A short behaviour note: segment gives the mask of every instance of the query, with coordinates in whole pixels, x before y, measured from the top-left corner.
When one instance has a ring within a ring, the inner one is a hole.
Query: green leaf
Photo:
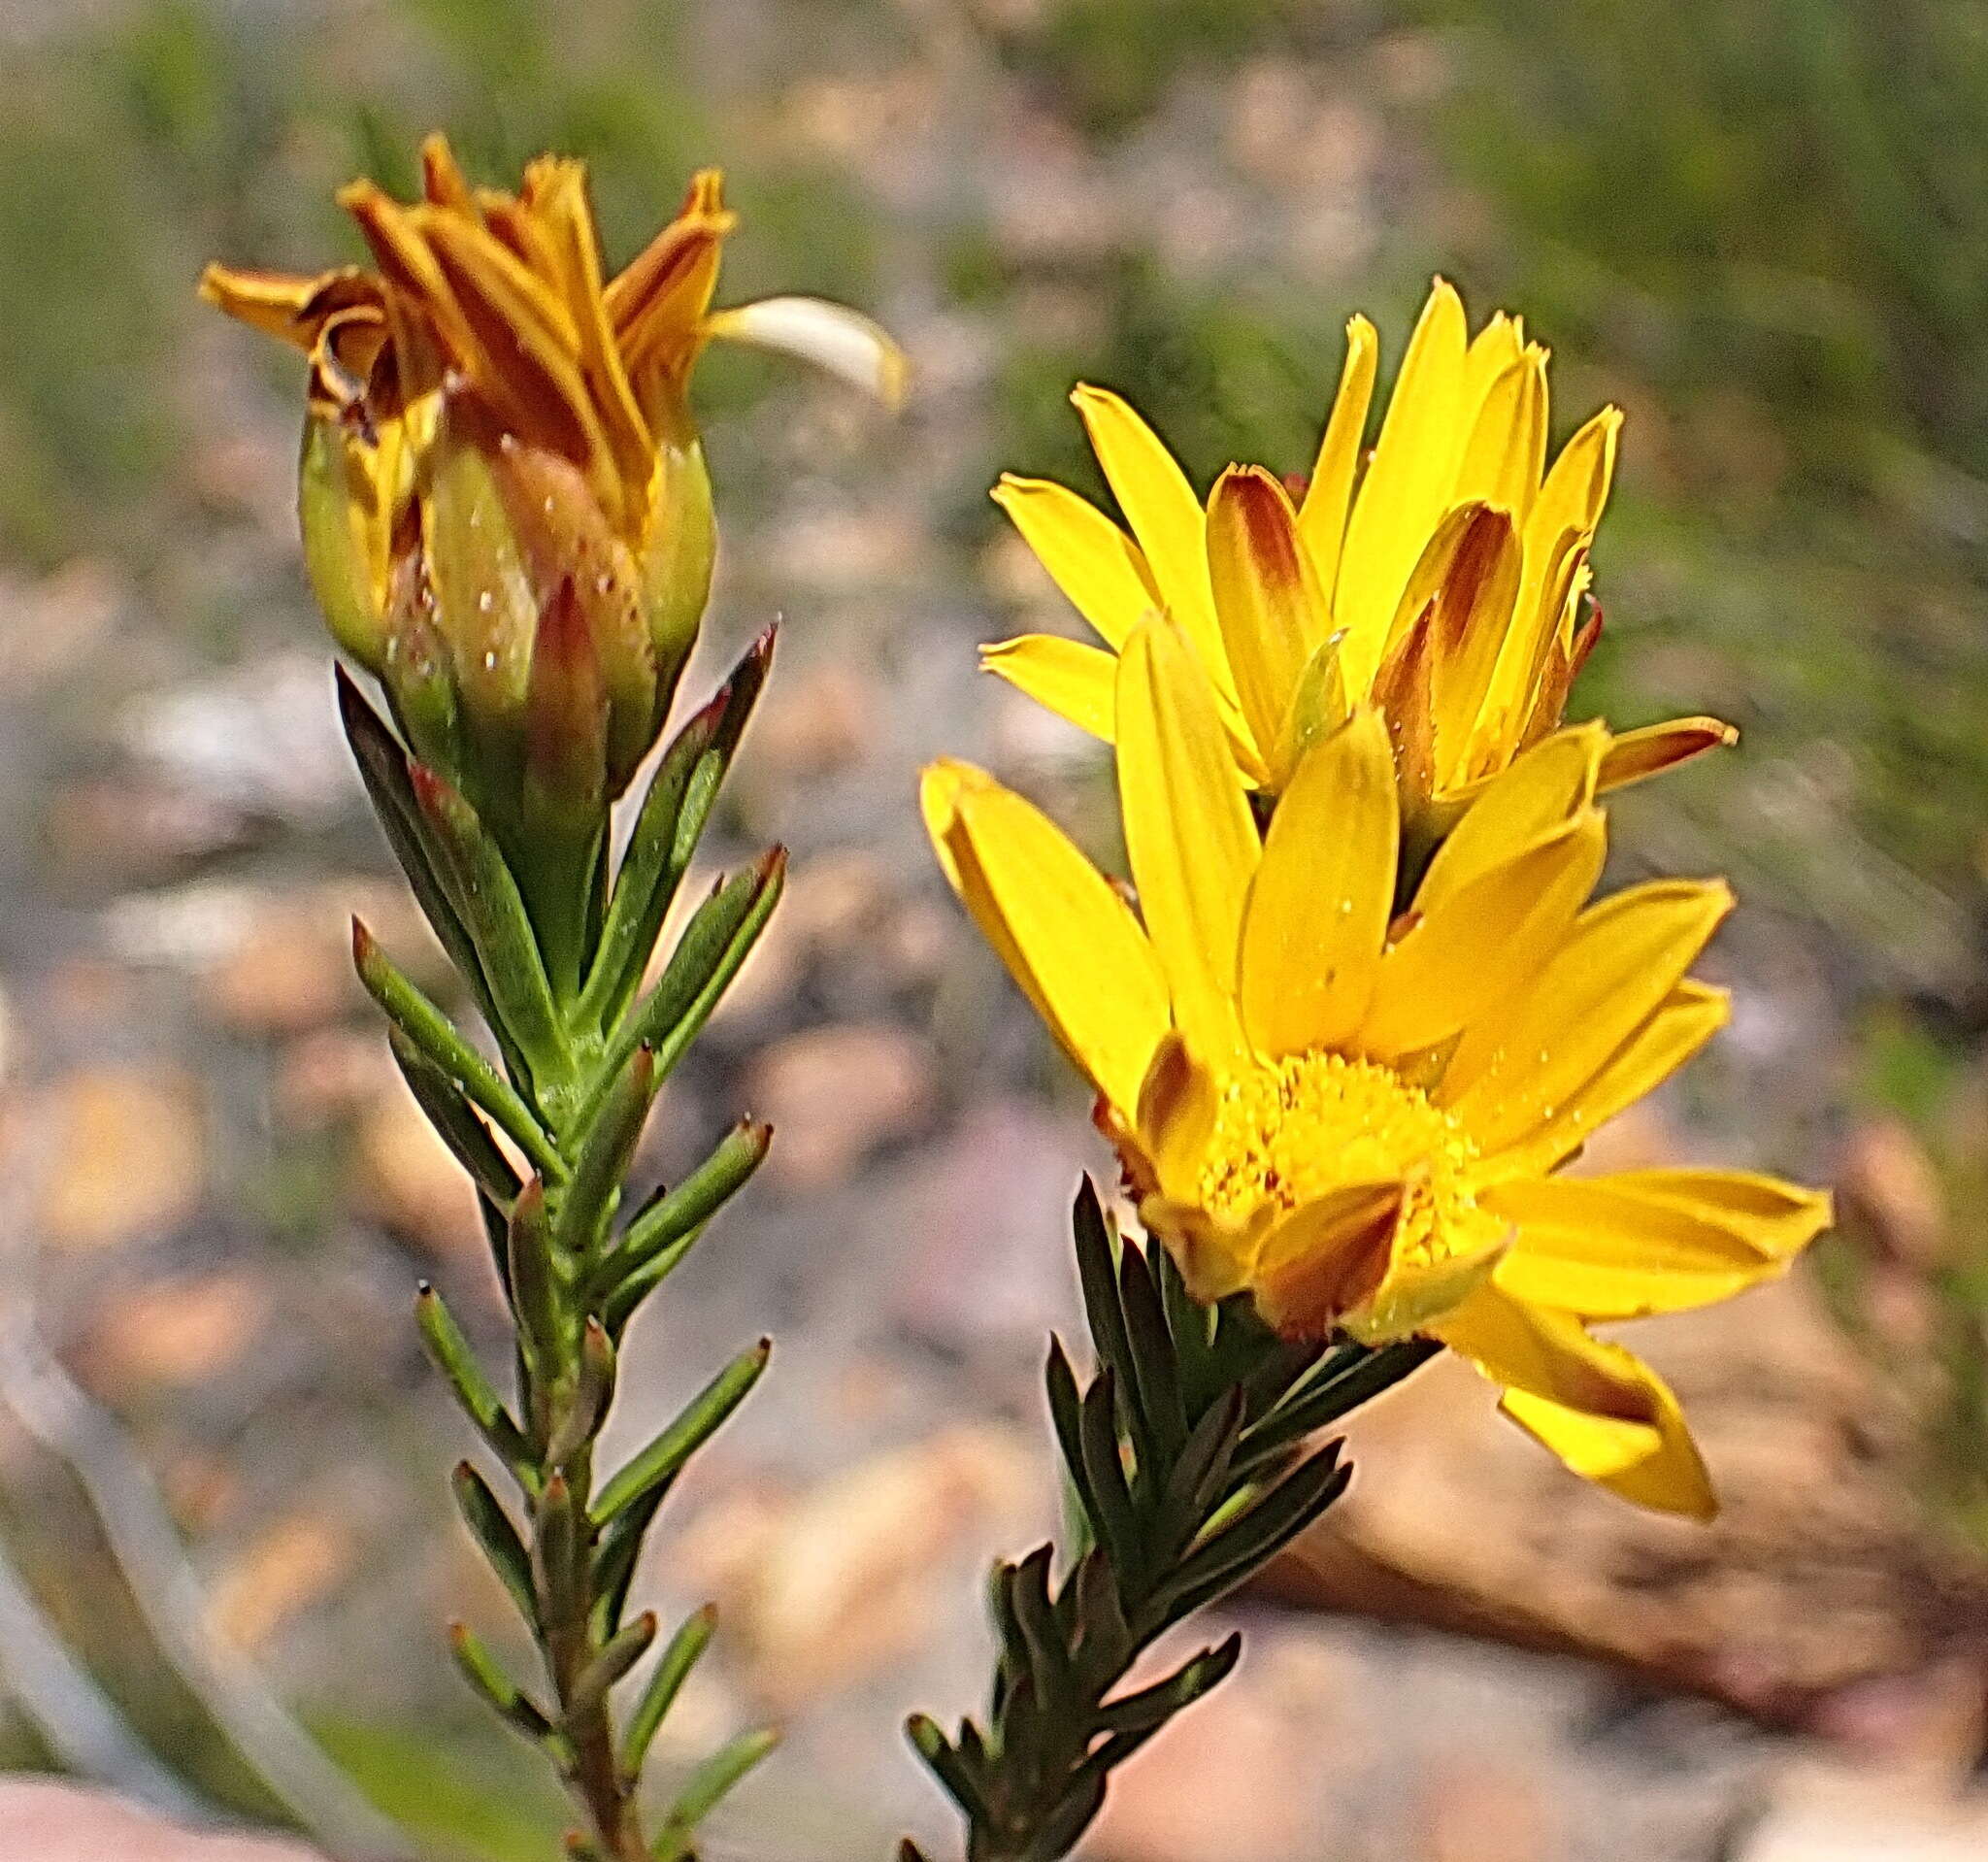
[[[416,1322],[431,1355],[467,1416],[513,1474],[523,1480],[531,1468],[531,1454],[521,1431],[483,1371],[474,1349],[437,1291],[425,1281],[420,1284],[416,1302]]]
[[[1143,1481],[1156,1493],[1159,1475],[1179,1452],[1188,1433],[1188,1421],[1173,1342],[1144,1253],[1134,1246],[1123,1246],[1119,1253],[1118,1301],[1128,1337],[1141,1412],[1145,1417],[1154,1442],[1154,1460],[1139,1470]]]
[[[1191,1541],[1221,1495],[1242,1429],[1243,1399],[1241,1390],[1232,1388],[1226,1397],[1211,1407],[1203,1416],[1168,1473],[1153,1530],[1153,1541],[1161,1558],[1176,1558]]]
[[[1112,1238],[1093,1181],[1086,1173],[1077,1198],[1073,1217],[1077,1259],[1087,1318],[1102,1368],[1110,1368],[1125,1426],[1134,1447],[1136,1465],[1143,1468],[1156,1465],[1158,1452],[1153,1430],[1142,1407],[1134,1352],[1120,1297]]]
[[[480,1013],[503,1044],[509,1041],[497,1019],[468,930],[450,902],[438,869],[439,852],[430,844],[410,778],[407,752],[342,666],[335,669],[337,699],[346,736],[380,825],[419,905],[452,965],[472,991]],[[507,1056],[521,1071],[521,1056],[507,1046]]]
[[[1081,1432],[1081,1405],[1075,1375],[1060,1338],[1052,1334],[1044,1373],[1047,1399],[1062,1459],[1094,1536],[1099,1528],[1097,1499],[1085,1473]]]
[[[1252,1467],[1341,1418],[1408,1377],[1442,1348],[1435,1341],[1412,1339],[1379,1347],[1346,1347],[1347,1355],[1336,1357],[1320,1377],[1302,1385],[1294,1397],[1276,1408],[1245,1432],[1237,1455],[1238,1468]]]
[[[597,1259],[660,1084],[653,1050],[646,1045],[637,1047],[615,1074],[584,1137],[571,1180],[561,1194],[553,1240],[562,1259],[585,1274]]]
[[[906,1720],[906,1734],[934,1777],[970,1820],[978,1823],[984,1820],[988,1810],[978,1782],[960,1753],[946,1738],[942,1728],[925,1713],[913,1713]]]
[[[567,1169],[534,1112],[440,1010],[389,961],[361,919],[352,920],[353,960],[363,985],[415,1050],[436,1067],[517,1145],[533,1164],[552,1180],[563,1180]]]
[[[715,1624],[715,1610],[708,1604],[686,1619],[664,1648],[627,1722],[622,1739],[620,1769],[625,1781],[632,1786],[641,1776],[649,1746],[687,1678],[711,1641]]]
[[[616,1369],[615,1349],[599,1318],[589,1315],[582,1326],[580,1341],[578,1373],[563,1410],[558,1413],[547,1442],[545,1458],[551,1467],[566,1468],[590,1445],[605,1417],[613,1396]]]
[[[599,1708],[614,1685],[626,1677],[653,1645],[659,1622],[653,1612],[645,1612],[612,1637],[576,1679],[563,1718],[569,1729]]]
[[[507,1209],[520,1185],[517,1174],[492,1138],[482,1116],[456,1083],[427,1057],[399,1026],[389,1027],[389,1047],[410,1089],[435,1130],[485,1196]]]
[[[717,695],[682,727],[659,763],[637,818],[613,886],[597,955],[582,995],[580,1014],[583,1024],[600,1030],[614,1024],[634,996],[673,899],[691,859],[728,764],[764,682],[774,643],[771,628],[752,645]]]
[[[1138,1733],[1154,1731],[1174,1715],[1226,1679],[1240,1658],[1242,1640],[1239,1631],[1230,1635],[1221,1645],[1202,1651],[1163,1680],[1106,1704],[1099,1711],[1098,1725],[1113,1733]]]
[[[670,1191],[659,1194],[640,1211],[602,1263],[595,1281],[599,1288],[613,1287],[653,1260],[667,1248],[696,1233],[751,1176],[767,1154],[772,1136],[771,1126],[746,1119],[736,1126],[702,1163]]]
[[[655,986],[614,1034],[600,1077],[603,1083],[585,1098],[575,1124],[583,1130],[597,1114],[599,1097],[637,1048],[646,1044],[655,1049],[657,1079],[666,1079],[708,1017],[755,943],[779,895],[784,877],[786,850],[776,847],[753,868],[735,876],[718,886],[691,919]]]
[[[654,1847],[658,1862],[686,1862],[692,1837],[703,1820],[723,1797],[778,1746],[780,1735],[771,1728],[736,1737],[696,1768],[672,1806]]]
[[[640,1452],[606,1483],[592,1505],[591,1517],[596,1528],[608,1525],[620,1513],[651,1491],[672,1481],[690,1457],[738,1407],[764,1371],[772,1348],[770,1340],[764,1339],[733,1360],[648,1446]]]
[[[553,1273],[550,1227],[542,1179],[535,1178],[521,1189],[513,1206],[508,1233],[508,1278],[514,1313],[518,1320],[520,1352],[535,1374],[544,1378],[564,1359],[568,1326]],[[543,1426],[534,1416],[535,1429]]]
[[[422,764],[410,765],[410,778],[420,815],[440,851],[450,899],[473,940],[498,1020],[524,1054],[541,1094],[565,1085],[573,1067],[565,1028],[555,1003],[537,937],[514,875],[472,805],[451,783]]]
[[[1143,1587],[1145,1560],[1139,1524],[1124,1472],[1117,1424],[1114,1372],[1109,1367],[1100,1372],[1082,1397],[1079,1419],[1082,1474],[1099,1507],[1093,1524],[1116,1573],[1121,1595],[1134,1595]]]
[[[536,1531],[531,1551],[531,1567],[547,1624],[567,1624],[580,1616],[585,1575],[582,1564],[587,1554],[581,1540],[581,1506],[565,1474],[555,1471],[548,1479],[536,1509]]]
[[[1199,1546],[1169,1574],[1154,1602],[1166,1622],[1177,1621],[1249,1578],[1327,1510],[1342,1495],[1351,1477],[1351,1467],[1337,1462],[1341,1444],[1336,1441],[1305,1462]]]
[[[538,1602],[532,1579],[531,1560],[517,1530],[480,1474],[468,1460],[457,1463],[451,1478],[451,1489],[459,1510],[489,1563],[528,1623],[539,1623]]]
[[[660,1485],[625,1509],[599,1534],[593,1557],[594,1609],[590,1630],[598,1640],[607,1637],[617,1627],[646,1533],[666,1494]]]
[[[465,1624],[457,1621],[449,1625],[450,1649],[462,1673],[475,1690],[514,1729],[538,1743],[553,1732],[549,1719],[511,1679],[492,1653]]]

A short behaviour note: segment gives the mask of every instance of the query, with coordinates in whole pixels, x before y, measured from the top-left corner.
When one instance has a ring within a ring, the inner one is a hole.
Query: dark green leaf
[[[530,1469],[531,1457],[524,1437],[483,1371],[474,1349],[437,1291],[424,1281],[416,1297],[417,1325],[434,1360],[466,1414],[509,1469],[517,1476]]]
[[[702,1227],[721,1206],[747,1180],[767,1154],[772,1135],[771,1126],[747,1120],[737,1125],[700,1165],[673,1189],[652,1199],[635,1217],[602,1264],[596,1282],[603,1288],[613,1286]]]
[[[362,921],[352,920],[353,960],[363,985],[415,1050],[439,1070],[514,1141],[537,1169],[555,1181],[564,1178],[566,1168],[534,1112],[440,1010],[388,959]]]
[[[478,1541],[487,1560],[528,1622],[539,1622],[538,1604],[532,1579],[530,1558],[516,1529],[480,1472],[465,1460],[457,1464],[451,1479],[451,1489],[463,1518]]]

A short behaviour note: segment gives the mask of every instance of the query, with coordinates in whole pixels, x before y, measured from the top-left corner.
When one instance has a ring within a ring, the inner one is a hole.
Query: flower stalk
[[[423,1285],[415,1313],[426,1347],[511,1492],[465,1460],[450,1482],[461,1515],[541,1652],[544,1688],[521,1684],[464,1624],[450,1629],[462,1674],[495,1712],[555,1764],[587,1824],[570,1852],[607,1862],[681,1854],[697,1820],[773,1744],[766,1732],[725,1751],[722,1773],[697,1772],[649,1835],[638,1798],[645,1761],[657,1728],[712,1634],[707,1611],[665,1639],[654,1613],[626,1614],[628,1588],[645,1535],[682,1468],[749,1393],[768,1362],[768,1340],[745,1348],[645,1447],[618,1469],[600,1466],[599,1442],[614,1399],[618,1355],[630,1320],[767,1153],[766,1127],[741,1127],[678,1186],[624,1214],[625,1184],[654,1097],[763,927],[781,886],[779,850],[722,885],[693,920],[650,993],[586,990],[587,980],[647,953],[703,825],[685,815],[684,763],[712,758],[710,782],[720,779],[763,678],[770,641],[764,639],[665,752],[642,810],[643,824],[571,969],[555,974],[509,866],[467,803],[406,752],[353,682],[340,674],[340,703],[352,747],[411,882],[507,1057],[500,1069],[396,968],[361,924],[353,928],[358,971],[392,1024],[392,1047],[415,1098],[475,1184],[514,1331],[514,1391],[507,1400],[437,1289]],[[651,926],[642,947],[610,925]]]

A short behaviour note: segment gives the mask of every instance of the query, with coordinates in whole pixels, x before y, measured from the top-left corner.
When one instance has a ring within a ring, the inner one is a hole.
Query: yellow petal
[[[1469,343],[1459,412],[1465,422],[1474,423],[1497,382],[1520,359],[1525,348],[1521,319],[1498,310]]]
[[[1528,553],[1546,549],[1566,529],[1591,536],[1599,522],[1610,489],[1623,418],[1621,410],[1611,406],[1600,410],[1569,440],[1546,476],[1527,527]]]
[[[1462,443],[1457,415],[1465,371],[1466,328],[1463,307],[1452,286],[1438,279],[1413,333],[1370,463],[1351,513],[1333,607],[1336,622],[1347,631],[1346,653],[1349,684],[1364,690],[1377,668],[1402,590],[1445,504]]]
[[[1330,595],[1339,574],[1342,543],[1352,499],[1352,488],[1365,432],[1377,366],[1378,341],[1373,324],[1363,316],[1354,316],[1346,325],[1346,355],[1334,403],[1298,515],[1299,536],[1310,553],[1322,589]]]
[[[1644,1096],[1695,1055],[1728,1020],[1731,1009],[1727,993],[1688,979],[1678,984],[1656,1012],[1606,1063],[1588,1083],[1528,1131],[1481,1158],[1474,1173],[1480,1182],[1543,1174],[1569,1159],[1609,1119]]]
[[[379,281],[353,266],[308,277],[232,268],[211,263],[204,270],[197,288],[202,299],[250,326],[287,342],[308,352],[314,349],[326,321],[333,316],[362,304],[378,309],[381,297]]]
[[[1151,947],[1125,901],[1053,824],[1030,804],[972,766],[947,760],[925,771],[920,804],[941,867],[982,931],[1064,1047],[1110,1103],[1130,1114],[1155,1047],[1169,1027],[1168,989]]]
[[[811,363],[894,410],[902,405],[910,384],[910,364],[896,341],[875,320],[843,305],[808,296],[781,295],[712,313],[703,319],[705,335],[791,355]]]
[[[1213,1128],[1218,1110],[1216,1086],[1209,1073],[1196,1060],[1182,1036],[1172,1030],[1160,1041],[1140,1088],[1136,1119],[1137,1134],[1164,1195],[1185,1199],[1194,1195],[1204,1147]]]
[[[1245,1030],[1259,1054],[1276,1056],[1346,1045],[1360,1028],[1373,994],[1393,902],[1400,829],[1387,727],[1377,712],[1363,708],[1342,730],[1308,752],[1273,815],[1242,923],[1240,985]]]
[[[1111,490],[1141,549],[1165,604],[1191,642],[1218,694],[1234,703],[1234,688],[1215,617],[1209,577],[1203,509],[1183,472],[1152,430],[1123,399],[1108,390],[1081,383],[1071,395]]]
[[[1116,661],[1113,655],[1092,646],[1056,636],[1031,635],[981,647],[980,664],[1079,728],[1109,743],[1114,734]]]
[[[1579,918],[1562,947],[1507,1013],[1487,1017],[1464,1033],[1436,1095],[1466,1125],[1482,1152],[1496,1151],[1552,1117],[1593,1081],[1611,1057],[1660,1007],[1732,907],[1732,894],[1721,881],[1665,881],[1633,887],[1592,908]]]
[[[1650,1194],[1634,1177],[1516,1180],[1485,1189],[1480,1205],[1515,1224],[1515,1240],[1497,1269],[1497,1286],[1518,1300],[1566,1311],[1587,1319],[1620,1319],[1693,1309],[1724,1300],[1785,1271],[1796,1248],[1763,1249],[1739,1226],[1724,1218],[1715,1183],[1696,1202]],[[1786,1237],[1807,1224],[1806,1242],[1827,1220],[1827,1207],[1798,1204],[1788,1190],[1781,1210],[1767,1220]]]
[[[1600,811],[1591,810],[1449,893],[1434,911],[1422,916],[1382,958],[1373,1008],[1358,1036],[1362,1052],[1386,1060],[1447,1041],[1525,982],[1553,954],[1599,879],[1606,855],[1606,829]]]
[[[1218,619],[1243,716],[1263,763],[1275,767],[1287,715],[1313,650],[1325,645],[1329,615],[1309,557],[1299,543],[1292,507],[1281,485],[1262,467],[1230,467],[1217,482],[1209,502],[1207,538],[1209,570]]]
[[[1370,1299],[1381,1283],[1389,1264],[1404,1194],[1401,1181],[1346,1185],[1296,1210],[1266,1234],[1249,1277],[1262,1318],[1284,1338],[1323,1339],[1335,1329],[1342,1315]]]
[[[1483,501],[1508,512],[1522,524],[1540,487],[1546,434],[1545,355],[1536,345],[1510,360],[1489,386],[1466,445],[1451,497],[1454,502]]]
[[[1597,789],[1607,790],[1624,786],[1661,772],[1711,748],[1729,747],[1738,741],[1738,730],[1716,718],[1697,716],[1634,729],[1614,737],[1603,760],[1598,777]]]
[[[1574,1472],[1636,1504],[1706,1520],[1718,1509],[1706,1470],[1671,1391],[1650,1368],[1622,1347],[1592,1339],[1568,1315],[1529,1308],[1493,1286],[1484,1286],[1431,1330],[1504,1388],[1503,1410]]]
[[[1478,791],[1431,862],[1414,903],[1425,916],[1432,915],[1467,885],[1582,814],[1594,799],[1598,769],[1607,742],[1607,732],[1596,724],[1561,732],[1527,752]]]
[[[1432,690],[1437,789],[1442,790],[1470,774],[1469,758],[1501,652],[1509,630],[1522,561],[1509,513],[1482,504],[1460,507],[1461,523],[1437,586],[1432,623]]]
[[[1087,501],[1057,483],[1004,475],[991,493],[1062,592],[1110,647],[1120,648],[1138,622],[1162,602],[1143,555],[1117,524]]]
[[[538,222],[545,227],[554,251],[578,340],[580,359],[610,448],[626,483],[646,494],[654,465],[654,446],[624,368],[605,302],[602,261],[583,162],[543,156],[527,170]]]
[[[1605,1180],[1646,1200],[1672,1206],[1698,1219],[1720,1225],[1768,1258],[1789,1259],[1804,1247],[1834,1220],[1830,1194],[1759,1174],[1739,1171],[1673,1168],[1619,1173]]]
[[[1244,899],[1261,851],[1250,811],[1206,676],[1172,619],[1159,615],[1137,628],[1120,656],[1116,693],[1117,767],[1125,841],[1143,915],[1173,992],[1176,1020],[1199,1054],[1217,1066],[1240,1050],[1234,1000],[1238,947]]]

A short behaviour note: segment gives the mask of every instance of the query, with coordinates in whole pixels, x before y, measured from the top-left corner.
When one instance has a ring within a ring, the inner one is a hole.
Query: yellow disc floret
[[[1203,1208],[1241,1226],[1267,1205],[1282,1215],[1350,1184],[1401,1182],[1404,1193],[1396,1245],[1397,1257],[1439,1261],[1461,1249],[1485,1224],[1473,1197],[1470,1174],[1477,1149],[1458,1121],[1385,1065],[1315,1049],[1271,1061],[1223,1082],[1199,1185]]]

